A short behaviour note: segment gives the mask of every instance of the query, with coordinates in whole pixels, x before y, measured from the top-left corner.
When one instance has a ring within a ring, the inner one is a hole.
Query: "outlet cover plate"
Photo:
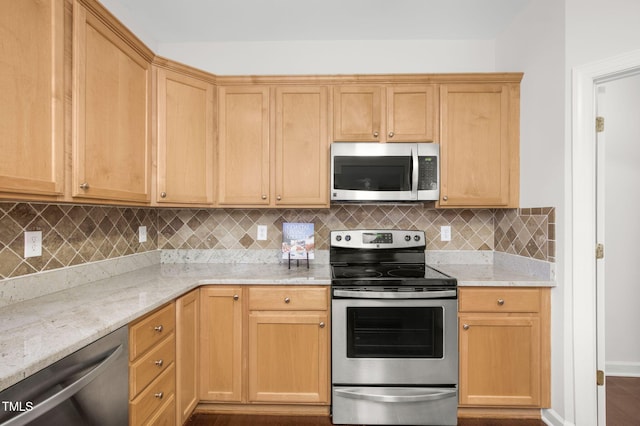
[[[42,231],[26,231],[24,234],[24,256],[25,258],[42,256]]]

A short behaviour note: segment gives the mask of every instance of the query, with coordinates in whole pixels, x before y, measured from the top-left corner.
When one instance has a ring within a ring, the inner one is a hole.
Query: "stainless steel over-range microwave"
[[[426,201],[439,199],[440,178],[439,143],[390,143],[334,142],[331,146],[331,201],[394,201],[398,202],[409,201]]]

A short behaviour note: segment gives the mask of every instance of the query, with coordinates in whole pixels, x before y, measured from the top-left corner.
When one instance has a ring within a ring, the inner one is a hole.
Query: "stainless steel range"
[[[457,341],[457,280],[425,265],[425,235],[423,231],[387,230],[349,230],[331,232],[330,262],[332,271],[332,415],[334,424],[457,425],[458,346]]]

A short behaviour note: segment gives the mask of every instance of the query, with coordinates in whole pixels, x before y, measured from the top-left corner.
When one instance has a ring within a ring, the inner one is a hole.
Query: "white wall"
[[[563,260],[564,239],[557,237],[563,234],[565,226],[564,192],[565,92],[565,35],[564,2],[556,0],[537,0],[530,2],[528,6],[496,40],[496,69],[516,69],[524,72],[521,88],[521,119],[520,206],[525,207],[537,207],[552,206],[556,208],[556,280],[559,286],[552,290],[551,361],[551,384],[552,410],[544,416],[561,422],[565,415],[565,357],[564,330],[565,318],[563,309],[556,308],[563,306],[565,299]]]
[[[629,334],[640,321],[640,310],[637,305],[640,298],[640,264],[638,260],[637,241],[640,241],[640,222],[637,217],[640,206],[640,193],[637,188],[640,183],[640,121],[638,117],[640,110],[640,74],[609,82],[601,86],[600,91],[604,90],[598,101],[598,114],[605,117],[604,147],[605,153],[605,165],[604,169],[605,191],[604,197],[605,223],[604,239],[605,249],[605,354],[607,374],[614,372],[621,375],[640,374],[640,339]]]
[[[448,41],[444,40],[376,41],[345,41],[247,42],[159,44],[158,54],[218,75],[240,75],[319,74],[422,73],[457,72],[494,72],[494,41]]]

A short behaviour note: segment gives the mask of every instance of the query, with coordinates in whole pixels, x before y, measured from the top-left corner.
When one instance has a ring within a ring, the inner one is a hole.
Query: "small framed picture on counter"
[[[285,259],[295,260],[302,259],[314,259],[314,223],[288,223],[284,222],[282,230],[282,258]]]

